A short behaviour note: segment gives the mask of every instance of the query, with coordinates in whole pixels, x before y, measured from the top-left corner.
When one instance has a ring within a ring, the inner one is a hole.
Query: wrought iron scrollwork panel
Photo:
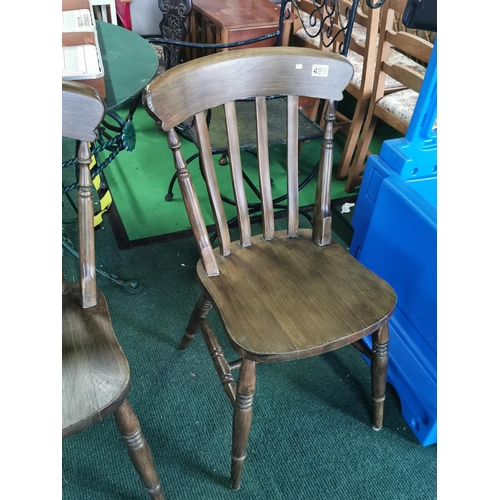
[[[158,4],[159,8],[164,15],[159,25],[162,38],[172,40],[184,40],[188,32],[188,26],[186,20],[192,8],[192,0],[158,0]],[[164,59],[167,63],[167,69],[176,66],[181,62],[182,52],[182,47],[178,45],[163,45]]]
[[[352,0],[352,5],[346,7],[342,12],[341,7],[340,0],[310,0],[309,4],[313,6],[311,13],[307,16],[302,15],[304,14],[296,0],[289,0],[295,8],[295,12],[299,17],[303,28],[307,36],[312,39],[319,39],[319,43],[323,47],[339,53],[346,56],[348,51],[355,17],[358,9],[359,0]],[[384,4],[385,0],[379,0],[375,3],[371,0],[365,0],[366,5],[370,8],[379,8]],[[331,47],[335,44],[339,44],[334,47]]]

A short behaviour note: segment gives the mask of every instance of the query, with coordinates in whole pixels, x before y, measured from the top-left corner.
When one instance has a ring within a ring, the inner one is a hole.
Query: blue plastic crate
[[[437,175],[437,131],[434,127],[436,116],[436,49],[435,45],[407,135],[402,139],[385,141],[379,156],[370,156],[365,169],[352,222],[354,233],[350,251],[359,261],[385,279],[395,289],[398,299],[394,314],[389,323],[390,332],[388,381],[395,387],[401,402],[403,416],[423,446],[437,443]]]

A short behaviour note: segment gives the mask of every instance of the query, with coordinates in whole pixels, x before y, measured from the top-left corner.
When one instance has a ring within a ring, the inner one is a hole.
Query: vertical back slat
[[[323,141],[321,151],[314,211],[313,218],[313,238],[319,245],[326,245],[330,243],[331,239],[331,201],[330,197],[333,159],[333,126],[335,115],[335,105],[333,100],[329,100],[325,117],[325,124]]]
[[[196,240],[198,245],[203,266],[208,276],[215,276],[219,274],[218,268],[204,221],[199,203],[192,181],[188,168],[180,150],[180,142],[174,129],[170,129],[167,133],[168,144],[173,153],[175,166],[177,173],[177,177],[189,220]]]
[[[93,199],[90,166],[91,159],[89,142],[81,141],[79,148],[78,156],[79,168],[78,209],[79,245],[80,283],[81,291],[81,302],[83,308],[88,308],[96,305],[97,301],[96,296],[97,288],[96,283],[95,260]]]
[[[226,256],[230,254],[230,237],[225,214],[216,177],[208,128],[206,120],[205,112],[201,112],[195,115],[195,124],[198,137],[200,154],[204,176],[213,213],[217,232],[219,240],[219,248],[221,255]]]
[[[262,96],[255,97],[256,117],[257,149],[259,168],[259,178],[261,195],[263,226],[263,236],[264,240],[271,240],[274,235],[274,217],[269,165],[268,138],[267,110],[266,103],[266,98]]]
[[[298,96],[293,96],[289,95],[287,98],[287,174],[288,196],[288,237],[296,237],[298,234],[298,220],[299,210],[298,187]]]
[[[242,247],[248,247],[251,243],[251,231],[248,207],[243,178],[242,171],[240,147],[238,132],[236,110],[234,100],[225,104],[224,108],[225,110],[226,124],[228,139],[228,148],[233,188],[237,210],[240,235],[240,243]]]

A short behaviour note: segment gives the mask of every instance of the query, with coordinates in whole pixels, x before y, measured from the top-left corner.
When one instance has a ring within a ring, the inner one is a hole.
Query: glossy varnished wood
[[[332,176],[335,101],[339,100],[353,73],[351,64],[342,56],[310,49],[275,47],[222,53],[188,62],[161,75],[147,87],[143,102],[153,118],[161,122],[173,154],[180,188],[200,254],[197,271],[202,293],[190,317],[180,347],[187,349],[200,328],[223,387],[233,407],[231,470],[231,489],[240,487],[251,424],[258,363],[294,360],[321,354],[351,344],[362,350],[359,340],[373,333],[372,371],[373,427],[379,429],[382,425],[385,392],[389,333],[387,323],[394,309],[397,296],[389,285],[362,265],[331,238],[331,217],[330,188]],[[319,167],[312,228],[299,228],[298,156],[297,137],[299,96],[312,96],[328,101]],[[275,231],[267,132],[268,96],[286,95],[287,173],[287,230]],[[238,119],[234,102],[249,97],[255,97],[258,174],[262,205],[262,234],[251,236],[248,206],[242,176],[242,163],[238,140]],[[205,110],[223,104],[226,119],[232,180],[240,230],[238,241],[231,241],[210,146],[210,132],[206,122]],[[220,245],[212,249],[199,201],[174,127],[194,115],[204,176]],[[207,317],[212,307],[217,311],[229,343],[241,359],[228,363]],[[316,76],[318,66],[324,76]],[[239,369],[237,380],[232,372]]]
[[[113,414],[132,462],[150,497],[157,500],[164,499],[151,451],[144,437],[138,420],[127,400],[130,387],[130,372],[127,360],[114,332],[106,300],[96,283],[92,181],[89,167],[91,159],[90,143],[97,138],[96,130],[105,115],[105,105],[95,90],[79,83],[62,82],[62,136],[77,140],[79,144],[78,159],[78,208],[79,260],[80,282],[65,283],[63,278],[62,301],[62,437],[66,438],[92,425]]]
[[[211,0],[193,0],[193,8],[205,16],[217,26],[223,29],[245,28],[265,26],[277,26],[279,15],[279,11],[273,3],[262,0],[222,0],[218,2]]]

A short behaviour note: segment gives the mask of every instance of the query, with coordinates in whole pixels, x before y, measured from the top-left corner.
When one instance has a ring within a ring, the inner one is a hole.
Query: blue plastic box
[[[389,323],[390,331],[388,381],[395,387],[401,402],[403,416],[423,446],[437,443],[437,188],[437,130],[434,126],[436,115],[436,44],[435,46],[406,138],[385,141],[379,156],[373,155],[368,158],[352,222],[354,234],[350,249],[352,255],[391,284],[398,296],[395,312]]]

